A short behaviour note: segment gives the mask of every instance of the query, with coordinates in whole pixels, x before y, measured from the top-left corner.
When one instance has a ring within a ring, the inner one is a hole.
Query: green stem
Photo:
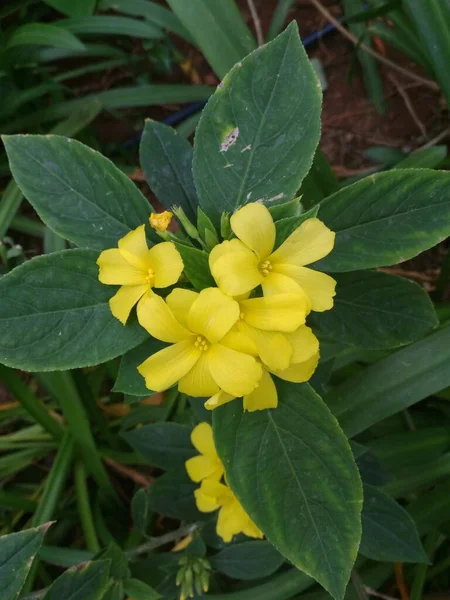
[[[111,499],[118,503],[118,498],[99,455],[84,407],[70,372],[54,372],[50,373],[41,373],[37,376],[54,398],[59,402],[69,428],[80,451],[87,469],[93,476],[99,486],[101,492],[104,497]]]
[[[51,417],[41,401],[32,393],[28,387],[20,378],[17,372],[0,364],[0,378],[8,389],[28,412],[37,423],[38,423],[57,440],[62,440],[64,433],[64,428],[55,419]]]
[[[75,465],[75,485],[77,496],[77,503],[87,548],[91,552],[96,553],[100,551],[100,546],[97,537],[91,510],[87,485],[85,466],[81,461],[77,461]]]
[[[411,588],[410,600],[421,600],[423,597],[423,590],[427,577],[427,573],[430,565],[422,563],[417,566],[415,570],[415,573]],[[433,530],[427,537],[424,543],[424,549],[431,561],[441,535],[439,530]]]

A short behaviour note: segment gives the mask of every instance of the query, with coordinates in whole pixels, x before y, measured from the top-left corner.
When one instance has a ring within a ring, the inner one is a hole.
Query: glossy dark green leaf
[[[210,518],[209,514],[199,512],[196,506],[194,492],[198,488],[198,484],[193,483],[184,472],[179,470],[172,472],[166,473],[155,480],[148,489],[149,507],[155,512],[175,519],[196,521]]]
[[[140,161],[148,183],[153,192],[164,207],[170,210],[174,206],[181,206],[190,220],[195,221],[197,198],[192,172],[193,149],[189,142],[177,134],[176,130],[156,121],[146,120],[140,146]]]
[[[244,413],[241,401],[234,401],[213,411],[214,435],[218,452],[224,464],[228,482],[247,512],[273,545],[297,567],[316,579],[337,599],[343,598],[360,540],[360,516],[362,501],[361,481],[348,443],[338,425],[319,396],[306,384],[297,385],[277,380],[279,405],[276,409]]]
[[[167,470],[175,469],[184,470],[186,460],[199,453],[193,448],[190,438],[191,428],[187,426],[172,422],[158,423],[143,426],[133,430],[121,433],[122,437],[152,465]]]
[[[450,173],[442,171],[438,172],[425,169],[405,169],[379,173],[368,177],[335,193],[321,203],[318,217],[337,234],[334,249],[329,255],[317,263],[317,267],[324,271],[337,272],[352,271],[396,264],[409,259],[442,241],[450,235]]]
[[[200,291],[205,288],[210,287],[215,287],[216,285],[209,268],[209,255],[204,251],[194,247],[181,243],[174,242],[183,260],[184,266],[184,271],[189,280],[192,284],[195,290]]]
[[[42,544],[44,536],[49,527],[49,523],[40,527],[26,530],[0,537],[0,597],[4,600],[17,600],[20,592],[25,582],[35,557]]]
[[[145,361],[150,356],[166,346],[163,342],[147,336],[145,341],[124,354],[121,359],[118,376],[114,386],[113,391],[140,397],[148,397],[154,393],[146,388],[144,379],[137,370],[137,367]]]
[[[118,240],[131,230],[148,221],[152,207],[131,180],[102,155],[77,141],[58,136],[17,135],[3,137],[14,179],[46,225],[62,237],[78,245],[99,249],[115,247]]]
[[[332,310],[314,314],[311,320],[326,336],[341,342],[362,347],[366,349],[382,349],[393,348],[407,344],[423,336],[439,324],[432,302],[427,293],[417,284],[407,279],[381,272],[368,271],[340,274],[334,276],[337,282],[335,302]]]
[[[328,393],[325,399],[330,409],[337,418],[348,436],[354,436],[376,423],[405,409],[423,399],[450,386],[450,325],[438,330],[425,338],[406,347],[364,369],[361,373],[356,374],[337,386]]]
[[[124,581],[124,590],[128,597],[132,600],[157,600],[163,597],[151,587],[145,583],[136,579],[128,579]]]
[[[124,327],[111,313],[108,302],[118,288],[101,284],[98,280],[97,252],[84,249],[74,249],[34,258],[15,269],[0,280],[0,363],[23,370],[40,371],[60,370],[99,364],[117,356],[138,345],[147,335],[134,318]]]
[[[62,574],[51,586],[43,600],[101,600],[108,586],[109,574],[111,562],[108,560],[100,560],[102,561],[89,562],[82,568],[73,567]]]
[[[320,85],[302,46],[295,22],[275,40],[256,50],[230,71],[204,109],[196,134],[194,157],[194,176],[201,206],[217,226],[222,211],[232,212],[249,201],[264,200],[269,204],[289,201],[294,197],[310,167],[320,134],[320,116],[321,96]]]
[[[428,557],[424,551],[414,522],[408,513],[396,502],[384,493],[371,485],[364,485],[364,502],[362,514],[362,524],[363,532],[359,552],[372,560],[391,562],[428,562]]]
[[[282,565],[285,560],[283,556],[267,541],[250,541],[241,543],[229,545],[212,557],[211,562],[212,567],[230,577],[239,580],[249,580],[263,578],[271,575]]]

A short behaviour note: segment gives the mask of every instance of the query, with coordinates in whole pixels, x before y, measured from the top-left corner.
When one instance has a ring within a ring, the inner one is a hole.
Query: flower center
[[[266,260],[261,263],[260,262],[259,269],[260,273],[265,277],[272,271],[273,267],[270,261]]]
[[[153,270],[152,269],[148,269],[147,274],[145,280],[150,286],[152,286],[154,282],[155,274]]]
[[[207,351],[209,346],[208,341],[203,337],[205,336],[198,335],[195,341],[194,346],[202,351]]]

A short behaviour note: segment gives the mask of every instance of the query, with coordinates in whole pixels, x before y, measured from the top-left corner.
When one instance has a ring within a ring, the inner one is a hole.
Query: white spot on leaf
[[[239,128],[235,127],[225,138],[223,142],[221,144],[221,152],[227,152],[231,146],[233,146],[236,142],[239,136]]]

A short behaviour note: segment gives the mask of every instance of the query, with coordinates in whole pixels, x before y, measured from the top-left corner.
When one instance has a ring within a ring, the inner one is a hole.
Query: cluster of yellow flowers
[[[226,542],[230,542],[235,535],[242,533],[253,538],[262,538],[263,534],[246,513],[236,497],[226,483],[221,481],[224,475],[224,469],[216,450],[211,426],[204,421],[195,427],[191,435],[191,441],[200,454],[186,461],[186,469],[190,478],[196,483],[201,483],[200,487],[194,492],[197,506],[199,511],[207,513],[219,510],[216,530],[218,535]]]
[[[300,383],[310,379],[319,361],[319,342],[305,322],[310,311],[324,311],[332,308],[336,282],[329,276],[305,267],[327,255],[333,248],[335,236],[318,218],[306,219],[275,251],[276,227],[269,211],[262,203],[249,203],[232,215],[230,221],[231,228],[236,237],[216,245],[209,255],[210,271],[218,287],[205,288],[199,293],[183,288],[176,288],[164,299],[152,290],[176,285],[183,271],[183,261],[174,244],[168,240],[147,248],[144,224],[119,240],[118,248],[103,251],[98,258],[99,278],[102,283],[122,286],[109,302],[113,315],[125,324],[132,308],[136,304],[139,323],[154,337],[171,345],[149,357],[138,369],[150,390],[163,391],[178,383],[179,391],[195,397],[207,397],[206,407],[212,409],[238,397],[243,397],[245,410],[250,411],[277,407],[278,401],[277,392],[271,374],[288,381]],[[162,225],[154,218],[154,224]]]

